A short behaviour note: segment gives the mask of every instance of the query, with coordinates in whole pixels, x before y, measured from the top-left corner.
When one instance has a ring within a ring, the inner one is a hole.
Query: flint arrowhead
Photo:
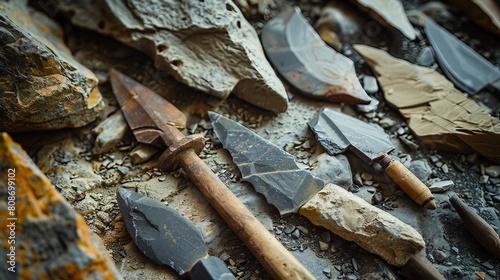
[[[293,157],[274,144],[234,121],[213,112],[209,112],[209,114],[214,130],[225,148],[230,152],[242,175],[243,179],[251,183],[258,192],[264,195],[269,203],[273,205],[279,210],[281,215],[297,212],[301,205],[322,188],[324,184],[321,180],[315,177],[308,171],[299,168]]]
[[[189,272],[196,262],[207,255],[207,247],[200,232],[191,222],[181,215],[175,210],[150,198],[140,194],[120,187],[117,191],[117,200],[128,232],[133,240],[141,251],[152,260],[159,265],[166,265],[171,267],[181,275]]]

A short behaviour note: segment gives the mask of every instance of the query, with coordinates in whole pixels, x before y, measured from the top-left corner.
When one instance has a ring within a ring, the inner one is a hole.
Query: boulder
[[[11,132],[35,130],[47,130],[83,126],[95,120],[104,106],[101,95],[97,87],[98,80],[92,72],[73,59],[68,48],[64,45],[61,28],[49,18],[29,8],[24,1],[1,1],[0,7],[0,130]]]
[[[285,88],[274,72],[264,55],[257,33],[244,17],[238,7],[230,0],[221,1],[211,0],[200,1],[196,0],[168,1],[153,0],[141,1],[137,0],[105,1],[59,1],[58,8],[68,16],[73,24],[108,35],[147,54],[153,59],[157,68],[170,74],[177,80],[185,84],[223,99],[228,97],[230,93],[248,102],[264,109],[282,113],[287,109],[288,103]]]
[[[7,133],[0,133],[0,179],[1,183],[0,202],[0,215],[4,218],[0,220],[0,226],[4,229],[10,229],[0,231],[0,239],[2,243],[2,248],[6,250],[8,272],[21,279],[121,279],[111,258],[98,237],[90,230],[82,216],[76,213],[68,202],[61,196],[50,182],[18,144],[14,143]]]

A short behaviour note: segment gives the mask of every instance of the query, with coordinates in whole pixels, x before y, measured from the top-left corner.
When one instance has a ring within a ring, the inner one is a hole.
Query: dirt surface
[[[112,151],[99,155],[92,154],[95,138],[92,129],[118,109],[108,79],[107,70],[114,67],[142,83],[166,98],[184,112],[188,118],[185,134],[202,133],[208,143],[200,156],[212,169],[282,243],[320,279],[398,279],[399,268],[387,265],[382,259],[365,251],[356,244],[346,241],[311,223],[299,215],[280,217],[277,210],[266,203],[265,199],[254,191],[251,185],[242,181],[237,168],[212,131],[206,112],[210,110],[225,114],[253,129],[262,136],[293,154],[299,163],[310,169],[314,162],[314,156],[323,152],[306,123],[325,105],[376,123],[387,116],[396,122],[385,129],[396,147],[393,153],[404,161],[421,160],[427,162],[431,175],[427,182],[449,180],[454,182],[453,189],[441,194],[435,194],[438,208],[433,211],[419,208],[396,187],[374,177],[372,185],[354,185],[348,189],[370,200],[374,188],[383,194],[383,200],[376,205],[415,227],[422,235],[427,244],[425,254],[448,279],[500,279],[500,262],[479,245],[464,227],[459,217],[449,204],[448,198],[454,191],[499,231],[500,179],[491,177],[484,182],[485,168],[494,164],[474,155],[445,153],[425,150],[421,147],[413,150],[399,139],[403,137],[416,143],[403,120],[396,110],[387,106],[380,91],[373,95],[381,102],[376,113],[363,115],[350,106],[307,99],[288,87],[290,103],[288,111],[278,115],[258,109],[234,97],[222,101],[183,86],[164,73],[156,70],[148,57],[107,37],[73,27],[59,18],[65,28],[66,41],[77,60],[95,72],[100,80],[99,87],[106,102],[106,109],[98,121],[84,128],[57,132],[15,135],[53,183],[84,217],[92,229],[102,237],[117,266],[126,279],[174,279],[179,278],[173,270],[156,266],[141,253],[130,240],[122,222],[115,196],[115,189],[120,186],[144,193],[177,209],[197,225],[204,234],[211,254],[221,257],[240,279],[269,279],[267,273],[207,202],[182,171],[167,173],[154,168],[155,158],[143,164],[132,164],[128,155],[137,143],[130,132]],[[440,22],[496,65],[500,64],[499,41],[470,23],[458,9],[449,9],[453,16]],[[422,29],[416,28],[421,33],[413,43],[399,36],[385,46],[393,55],[415,62],[420,52],[428,43]],[[290,5],[292,1],[274,0],[277,6],[249,20],[259,32],[266,20],[275,16],[283,5]],[[312,24],[318,17],[324,1],[298,1],[297,3]],[[472,97],[489,108],[494,116],[499,116],[498,98],[486,91]],[[345,45],[342,52],[354,60],[359,74],[371,75],[369,69],[349,45]],[[355,162],[351,162],[352,173],[369,173],[373,170]],[[420,1],[403,1],[406,9],[421,7]],[[83,191],[78,182],[85,182]]]

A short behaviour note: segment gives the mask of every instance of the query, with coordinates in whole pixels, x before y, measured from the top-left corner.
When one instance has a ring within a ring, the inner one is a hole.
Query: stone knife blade
[[[424,24],[425,32],[434,50],[438,62],[446,76],[450,79],[457,88],[470,94],[474,94],[486,87],[489,87],[498,94],[500,94],[500,69],[494,65],[438,24],[428,17],[424,17]]]
[[[263,138],[247,128],[232,120],[216,113],[208,112],[214,130],[226,150],[228,150],[239,169],[244,180],[250,182],[258,192],[264,195],[269,203],[274,205],[279,211],[281,215],[297,212],[306,217],[313,223],[324,227],[347,240],[355,242],[368,251],[378,255],[393,265],[402,266],[423,248],[425,244],[420,235],[415,229],[389,214],[379,209],[337,185],[327,184],[312,175],[309,171],[300,169],[292,156],[271,142]],[[431,264],[426,263],[431,266],[430,270],[435,269]]]
[[[182,276],[188,276],[192,279],[236,279],[221,259],[208,255],[208,250],[200,230],[186,218],[182,216],[174,209],[139,193],[123,188],[117,188],[117,199],[122,216],[128,232],[136,245],[147,257],[157,264],[171,267]]]
[[[337,102],[343,102],[353,104],[368,104],[371,100],[361,85],[356,75],[353,61],[332,49],[326,44],[302,15],[300,9],[288,7],[280,14],[266,23],[262,30],[261,39],[264,49],[271,63],[286,81],[304,94],[314,98]]]
[[[427,186],[422,182],[412,173],[398,160],[392,159],[387,153],[395,148],[387,135],[382,128],[371,125],[353,117],[334,110],[329,108],[323,108],[309,123],[309,125],[319,141],[329,154],[335,155],[347,150],[351,151],[367,163],[379,162],[383,167],[385,171],[395,183],[399,185],[408,196],[418,204],[429,209],[436,209],[434,197]]]

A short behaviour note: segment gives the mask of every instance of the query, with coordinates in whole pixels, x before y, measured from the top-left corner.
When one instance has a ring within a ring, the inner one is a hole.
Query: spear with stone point
[[[184,136],[177,128],[185,125],[186,116],[173,105],[146,87],[116,70],[110,69],[110,78],[114,94],[130,127],[138,142],[153,145],[164,150],[158,160],[159,167],[167,171],[171,171],[181,167],[188,176],[218,213],[242,240],[271,276],[275,279],[316,279],[270,232],[269,232],[227,187],[198,156],[204,146],[204,137],[200,135],[194,135]]]

